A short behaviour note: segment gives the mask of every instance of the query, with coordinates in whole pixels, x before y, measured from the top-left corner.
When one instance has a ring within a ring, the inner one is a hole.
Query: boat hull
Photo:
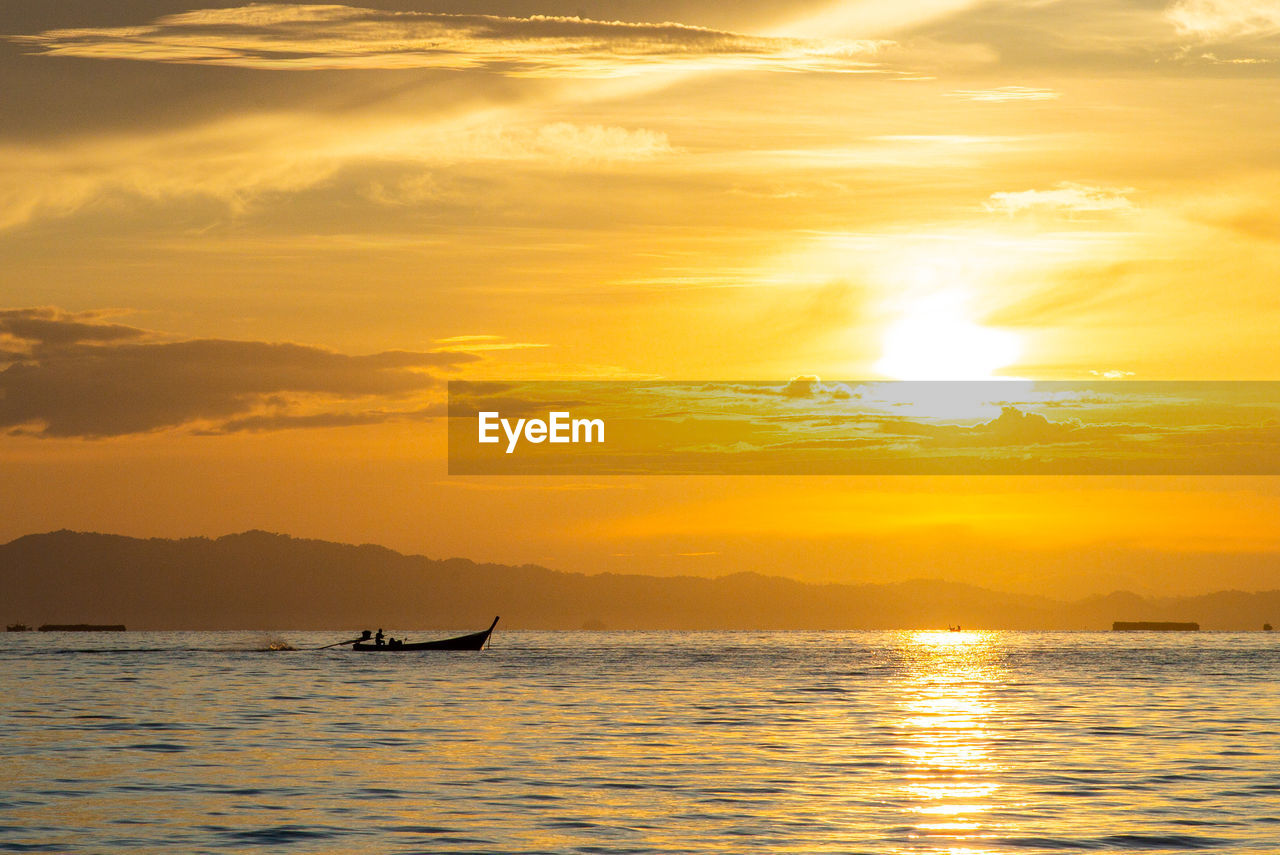
[[[434,650],[481,650],[487,643],[498,621],[497,616],[487,630],[457,637],[433,641],[401,644],[396,646],[357,642],[352,645],[351,649],[360,652],[395,653]]]

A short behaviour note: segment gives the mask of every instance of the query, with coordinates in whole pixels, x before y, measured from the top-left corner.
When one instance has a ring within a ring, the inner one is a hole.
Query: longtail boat
[[[485,647],[499,619],[495,617],[494,621],[486,630],[457,637],[417,643],[399,642],[395,644],[379,644],[362,641],[353,642],[351,649],[362,652],[402,652],[432,650],[480,650]]]

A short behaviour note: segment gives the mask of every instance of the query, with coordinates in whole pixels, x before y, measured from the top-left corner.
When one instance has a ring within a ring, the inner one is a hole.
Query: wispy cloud
[[[439,352],[450,352],[461,351],[473,353],[550,347],[545,343],[509,341],[502,336],[486,334],[460,335],[435,340]]]
[[[607,168],[612,164],[651,160],[674,152],[665,134],[648,130],[559,122],[544,124],[507,124],[504,111],[495,110],[451,120],[427,121],[370,118],[350,125],[318,122],[306,115],[268,115],[229,119],[207,125],[157,133],[97,138],[58,146],[0,145],[0,231],[40,218],[67,216],[103,200],[119,197],[156,202],[182,198],[201,198],[219,200],[233,212],[242,212],[264,193],[294,193],[324,184],[346,167],[372,164],[401,173],[366,187],[365,200],[388,205],[410,205],[430,201],[438,193],[430,170],[470,163],[550,164],[573,169]]]
[[[1005,86],[987,89],[976,89],[954,90],[946,94],[950,97],[962,98],[966,100],[982,102],[1046,101],[1058,99],[1061,95],[1054,90],[1050,89],[1019,86]]]
[[[489,334],[471,334],[469,335],[459,335],[436,339],[436,343],[445,344],[476,343],[487,343],[501,341],[503,337],[499,335]]]
[[[1169,8],[1167,15],[1181,35],[1207,40],[1221,40],[1255,36],[1280,34],[1280,4],[1273,0],[1179,0]]]
[[[762,37],[672,23],[635,23],[537,15],[523,18],[492,15],[394,12],[339,5],[302,5],[256,4],[234,8],[198,10],[159,18],[144,26],[60,29],[9,38],[51,55],[288,70],[327,69],[478,68],[515,76],[624,76],[650,70],[708,67],[796,70],[851,71],[862,69],[878,47],[878,42]]]
[[[0,309],[0,361],[9,363],[0,373],[0,426],[18,434],[46,437],[112,437],[191,425],[208,432],[254,431],[365,424],[429,412],[418,408],[408,412],[368,408],[371,402],[410,401],[443,383],[437,372],[477,360],[473,353],[389,351],[365,355],[350,355],[301,344],[215,339],[178,340],[138,328],[104,322],[101,313],[70,313],[54,308]],[[362,405],[356,412],[335,411],[343,403]],[[319,411],[299,412],[299,402]]]
[[[1215,64],[1245,66],[1271,64],[1278,60],[1270,58],[1249,57],[1221,58],[1211,52],[1207,52],[1200,55],[1201,59]]]
[[[1085,185],[1069,182],[1062,182],[1047,190],[1033,190],[993,193],[984,205],[988,211],[1015,214],[1031,211],[1041,211],[1065,213],[1087,213],[1122,212],[1134,210],[1135,206],[1128,197],[1135,188],[1109,188]]]

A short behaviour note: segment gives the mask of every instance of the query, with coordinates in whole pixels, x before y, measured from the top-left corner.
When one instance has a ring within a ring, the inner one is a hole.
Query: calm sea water
[[[331,633],[0,634],[0,852],[598,853],[1183,851],[1280,852],[1280,634],[901,633],[504,633],[484,653],[355,654],[348,651],[266,650],[282,641],[301,649],[339,639]]]

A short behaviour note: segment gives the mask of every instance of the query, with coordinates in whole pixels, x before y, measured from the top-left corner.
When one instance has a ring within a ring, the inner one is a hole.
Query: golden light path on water
[[[916,818],[911,838],[929,842],[931,851],[943,851],[959,855],[982,855],[996,851],[980,844],[991,833],[982,816],[996,804],[1001,768],[989,755],[991,739],[988,728],[996,713],[990,689],[1006,678],[997,665],[990,633],[957,631],[923,631],[910,634],[906,658],[906,672],[902,688],[899,751],[910,760],[910,771],[903,776],[901,791]]]

